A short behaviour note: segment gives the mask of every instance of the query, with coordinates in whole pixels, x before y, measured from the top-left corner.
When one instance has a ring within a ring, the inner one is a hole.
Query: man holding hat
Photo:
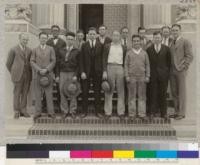
[[[58,72],[59,73],[55,74],[60,76],[55,78],[57,79],[55,80],[59,81],[61,100],[60,106],[62,113],[63,111],[63,119],[67,117],[68,114],[70,114],[72,118],[75,118],[76,116],[77,105],[77,101],[76,97],[80,94],[80,86],[77,80],[78,72],[78,67],[79,63],[78,59],[79,55],[79,49],[74,47],[75,41],[75,34],[72,32],[68,32],[66,35],[67,44],[66,47],[60,50],[60,55]],[[67,97],[70,101],[70,105],[68,107],[68,102]]]
[[[55,52],[53,48],[45,44],[48,38],[48,35],[44,32],[40,32],[39,37],[40,45],[36,48],[33,51],[30,62],[32,67],[35,72],[34,73],[35,90],[36,102],[36,113],[34,117],[34,119],[35,119],[41,116],[42,108],[41,104],[41,100],[43,93],[45,93],[48,113],[50,117],[55,118],[53,102],[53,94],[52,96],[53,90],[53,71],[56,61]]]

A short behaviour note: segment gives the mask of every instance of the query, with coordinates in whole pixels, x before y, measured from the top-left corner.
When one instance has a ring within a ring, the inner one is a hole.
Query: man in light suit
[[[173,24],[175,25],[172,25],[172,34],[174,38],[174,41],[170,48],[171,49],[172,57],[172,70],[170,78],[171,88],[172,94],[173,100],[174,98],[175,113],[172,117],[173,117],[178,120],[179,120],[185,117],[186,105],[185,106],[186,100],[186,77],[187,71],[193,59],[192,45],[189,41],[181,36],[181,25],[177,24]]]
[[[12,81],[14,85],[14,99],[13,97],[14,105],[14,112],[15,110],[14,118],[17,119],[21,116],[19,115],[26,117],[30,117],[30,116],[27,112],[26,105],[27,107],[27,97],[30,86],[31,78],[32,78],[31,71],[30,61],[31,53],[31,49],[27,47],[27,44],[29,39],[27,34],[23,33],[22,32],[19,36],[19,44],[16,46],[10,49],[7,60],[6,64],[7,68],[11,75]]]
[[[34,119],[35,119],[41,116],[42,111],[41,100],[43,93],[45,93],[47,105],[47,109],[48,113],[51,118],[55,118],[53,102],[53,70],[55,66],[56,61],[55,52],[53,48],[45,44],[48,38],[48,35],[42,31],[39,35],[40,45],[34,49],[31,58],[31,65],[34,71],[35,88],[36,102],[36,108],[35,106],[36,112]],[[39,83],[41,76],[47,76],[49,79],[49,85],[46,87],[42,87],[40,83]]]

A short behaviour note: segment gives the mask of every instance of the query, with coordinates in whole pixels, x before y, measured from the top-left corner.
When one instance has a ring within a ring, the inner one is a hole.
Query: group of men
[[[181,119],[185,117],[186,88],[186,73],[193,58],[191,42],[181,36],[181,26],[175,23],[171,28],[167,26],[163,26],[161,30],[153,33],[153,41],[149,40],[146,36],[146,29],[142,27],[138,27],[138,34],[134,34],[130,39],[129,28],[123,27],[121,31],[113,30],[111,39],[106,35],[107,27],[103,25],[99,27],[98,32],[95,27],[90,27],[87,34],[86,41],[84,41],[85,37],[83,30],[78,30],[76,34],[72,32],[66,32],[66,42],[59,37],[60,29],[58,25],[52,25],[51,30],[53,37],[48,40],[48,34],[44,32],[39,33],[39,39],[40,43],[38,47],[32,50],[27,47],[28,39],[28,35],[22,32],[19,36],[19,44],[9,51],[8,57],[6,65],[11,75],[14,86],[14,109],[15,113],[14,118],[18,118],[21,116],[30,117],[26,110],[27,96],[31,80],[33,80],[36,103],[35,107],[36,111],[34,119],[40,118],[42,111],[42,95],[46,96],[47,109],[49,117],[55,118],[53,99],[53,85],[56,81],[56,89],[58,92],[57,98],[59,102],[63,120],[69,115],[73,118],[77,117],[77,98],[82,90],[82,106],[80,118],[87,117],[89,100],[88,99],[91,86],[94,92],[94,103],[95,115],[99,118],[104,118],[107,120],[112,116],[113,106],[113,95],[116,89],[117,95],[117,114],[123,121],[126,109],[129,117],[132,121],[138,117],[143,119],[147,117],[153,118],[158,112],[162,118],[168,118],[167,111],[167,93],[168,83],[170,82],[171,91],[174,102],[175,111],[174,115],[169,116],[177,119]],[[103,108],[101,104],[101,92],[103,89],[105,96]]]

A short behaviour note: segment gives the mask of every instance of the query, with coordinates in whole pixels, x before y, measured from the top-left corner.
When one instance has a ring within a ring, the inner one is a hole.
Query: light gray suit
[[[190,42],[188,40],[181,37],[182,38],[178,39],[174,44],[174,42],[172,43],[170,48],[172,56],[172,67],[170,79],[170,83],[172,94],[172,96],[174,100],[175,109],[175,113],[178,115],[185,116],[185,112],[186,104],[185,106],[186,100],[186,74],[190,64],[192,62],[193,58],[192,46]]]
[[[12,48],[11,48],[8,54],[8,56],[6,64],[7,68],[11,75],[12,82],[14,83],[14,96],[13,100],[14,104],[14,111],[17,112],[22,112],[22,113],[26,112],[27,101],[27,97],[30,86],[31,78],[32,78],[30,62],[31,52],[32,52],[30,48],[26,47],[25,48],[24,50],[18,45]]]
[[[54,114],[53,97],[53,93],[52,95],[53,89],[53,69],[55,66],[56,60],[55,53],[53,47],[46,45],[45,49],[43,49],[39,46],[33,50],[33,52],[31,58],[31,65],[35,72],[34,73],[35,90],[36,102],[36,114],[39,115],[42,113],[41,99],[43,92],[45,93],[47,105],[47,109],[49,114]],[[47,75],[48,73],[50,76],[51,82],[49,86],[45,88],[42,88],[38,82],[39,76],[40,78],[39,73],[40,69],[47,69],[48,71]]]

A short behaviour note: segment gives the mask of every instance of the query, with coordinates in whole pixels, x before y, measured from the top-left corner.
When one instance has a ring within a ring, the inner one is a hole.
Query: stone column
[[[76,32],[78,28],[78,21],[79,23],[78,16],[78,5],[74,4],[70,4],[68,5],[67,6],[67,16],[66,16],[68,20],[67,21],[67,30],[74,32]]]
[[[128,9],[127,13],[128,11],[127,18],[127,25],[129,29],[131,35],[133,34],[137,34],[138,27],[140,26],[140,20],[141,22],[140,13],[141,5],[128,5]]]
[[[64,5],[62,4],[51,4],[49,5],[50,11],[50,25],[51,25],[55,24],[61,26],[59,27],[63,29],[64,27]]]
[[[167,25],[171,24],[171,5],[169,4],[162,5],[148,4],[149,5],[144,5],[144,26],[147,28],[157,28],[163,26],[163,25]]]

